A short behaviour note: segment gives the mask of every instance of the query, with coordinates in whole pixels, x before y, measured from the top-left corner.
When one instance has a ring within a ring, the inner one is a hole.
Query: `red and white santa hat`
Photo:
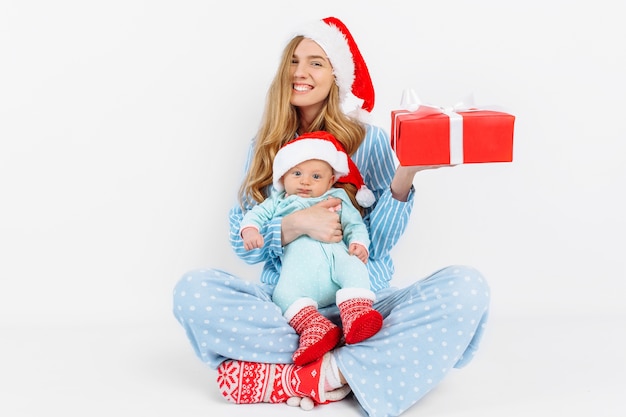
[[[360,172],[339,141],[330,133],[323,131],[317,131],[301,135],[281,147],[275,156],[273,164],[273,184],[277,191],[284,191],[284,186],[281,180],[284,174],[288,172],[291,168],[304,161],[314,159],[325,161],[333,168],[336,182],[353,184],[357,188],[356,201],[363,207],[370,207],[375,202],[375,198],[371,190],[365,185]]]
[[[297,33],[314,41],[325,51],[331,63],[337,84],[339,88],[340,100],[349,114],[353,109],[348,108],[348,101],[355,98],[361,101],[360,110],[369,113],[374,108],[375,96],[372,81],[368,69],[353,37],[343,22],[334,17],[328,17],[305,26]]]

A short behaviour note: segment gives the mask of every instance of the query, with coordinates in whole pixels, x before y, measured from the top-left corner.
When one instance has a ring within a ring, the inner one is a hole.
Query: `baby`
[[[284,145],[275,156],[273,167],[273,180],[275,191],[263,202],[255,206],[245,214],[240,229],[246,251],[263,247],[264,240],[259,231],[268,221],[277,216],[282,217],[297,210],[307,208],[327,198],[334,197],[341,199],[342,203],[334,209],[338,213],[343,233],[343,240],[337,243],[320,242],[304,235],[283,247],[281,259],[280,277],[272,296],[273,301],[281,308],[284,316],[300,337],[298,349],[293,354],[294,364],[301,365],[314,361],[332,349],[340,342],[342,335],[341,329],[320,313],[317,309],[336,303],[339,308],[345,342],[351,344],[360,342],[376,334],[382,326],[383,319],[380,313],[372,308],[375,296],[371,290],[367,266],[369,239],[368,231],[359,211],[343,188],[333,187],[337,183],[353,184],[358,191],[355,198],[362,207],[370,207],[374,201],[374,196],[364,184],[359,171],[335,137],[326,132],[320,131],[302,135]]]

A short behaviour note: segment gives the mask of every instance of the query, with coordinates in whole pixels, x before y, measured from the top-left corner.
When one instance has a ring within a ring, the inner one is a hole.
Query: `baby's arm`
[[[349,246],[349,251],[350,255],[354,255],[358,257],[363,263],[367,263],[368,257],[368,251],[366,247],[359,243],[351,243]]]
[[[242,240],[243,238],[244,247],[247,251],[254,249],[263,247],[264,243],[263,236],[259,232],[259,230],[254,227],[249,226],[244,228],[241,232]]]

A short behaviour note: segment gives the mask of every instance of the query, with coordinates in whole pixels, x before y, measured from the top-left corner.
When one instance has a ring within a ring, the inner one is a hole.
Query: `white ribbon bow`
[[[450,125],[450,165],[462,164],[464,162],[463,151],[463,116],[457,112],[476,110],[474,106],[474,99],[473,94],[469,94],[465,99],[450,107],[435,106],[422,103],[414,90],[410,89],[403,90],[401,101],[401,109],[405,109],[412,112],[416,110],[421,106],[433,108],[449,116]]]

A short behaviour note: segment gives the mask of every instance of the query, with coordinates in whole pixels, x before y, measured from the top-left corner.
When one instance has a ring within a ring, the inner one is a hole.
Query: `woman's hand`
[[[306,209],[299,210],[284,217],[282,221],[282,244],[286,245],[302,235],[307,235],[313,239],[328,243],[335,243],[339,242],[343,239],[343,235],[339,215],[334,209],[341,204],[341,199],[337,198],[330,198],[314,205]]]

